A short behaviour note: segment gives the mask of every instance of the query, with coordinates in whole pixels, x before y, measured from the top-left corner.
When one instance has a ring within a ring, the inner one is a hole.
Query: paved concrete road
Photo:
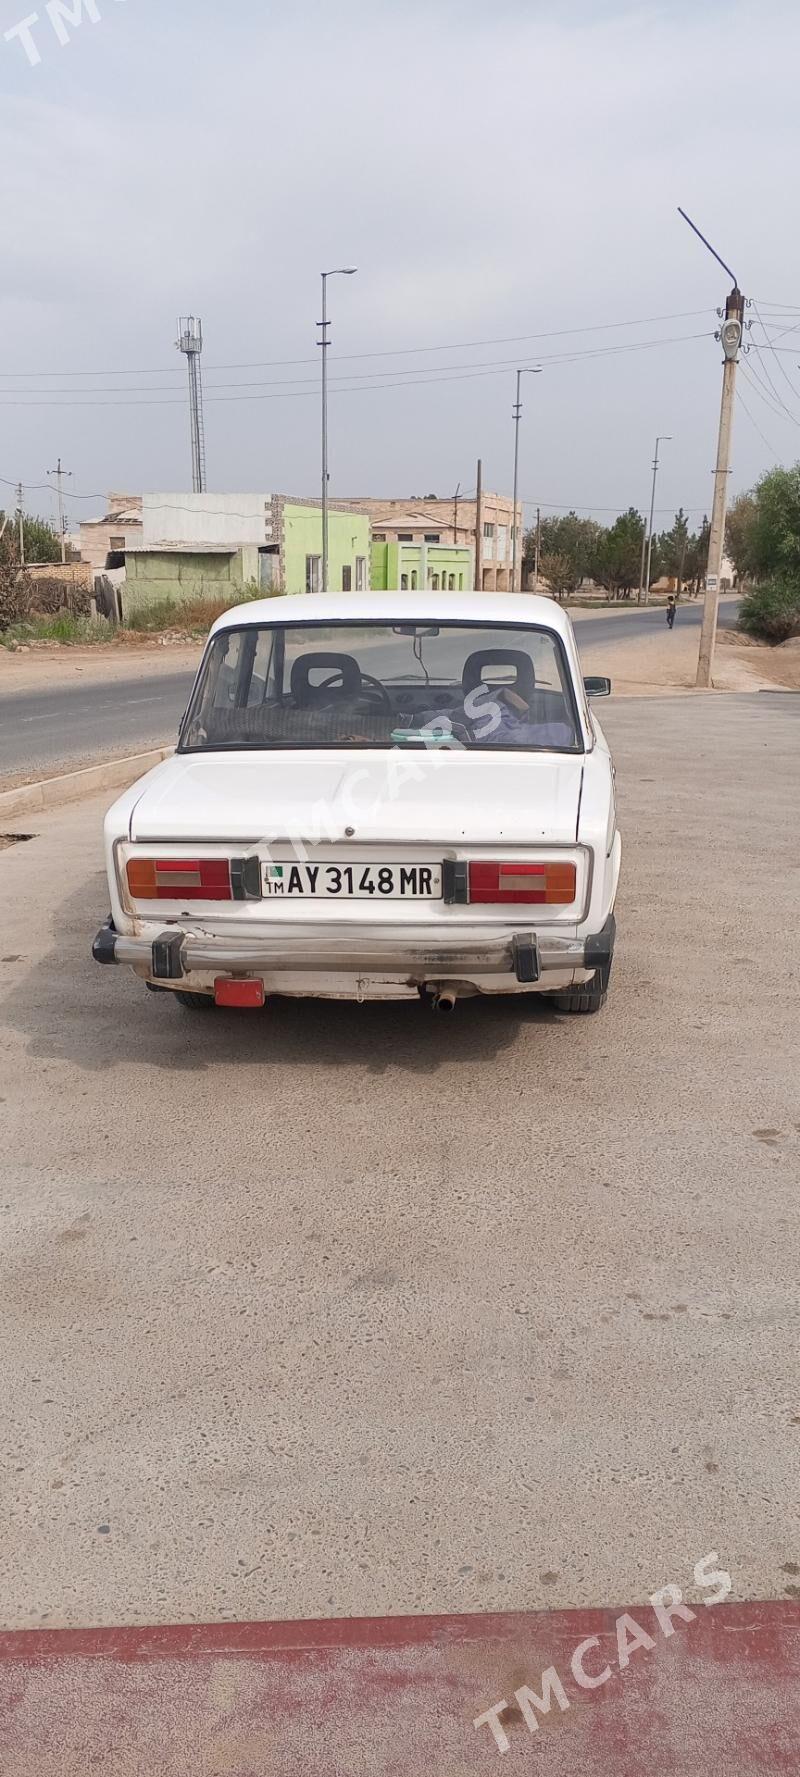
[[[800,1420],[797,1275],[800,1264],[796,815],[800,699],[760,696],[612,703],[604,717],[618,756],[626,847],[618,970],[605,1014],[571,1022],[525,1002],[467,1002],[446,1025],[418,1008],[278,1003],[262,1015],[186,1014],[121,972],[93,967],[88,944],[107,907],[99,850],[100,802],[37,820],[35,840],[0,852],[1,1337],[3,1356],[0,1613],[7,1627],[548,1608],[638,1601],[668,1580],[689,1590],[695,1561],[718,1548],[740,1597],[795,1595],[800,1579]]]
[[[173,741],[194,681],[193,672],[55,687],[5,694],[0,702],[0,778],[24,772],[32,779],[48,776],[106,755],[124,756]]]
[[[24,772],[32,778],[53,774],[102,754],[125,755],[173,741],[194,680],[193,671],[150,678],[139,677],[107,684],[100,682],[7,694],[0,700],[0,778]],[[638,637],[665,624],[664,610],[658,609],[635,609],[577,624],[578,640],[593,645]],[[680,625],[698,627],[703,612],[700,603],[680,607]],[[735,607],[723,603],[720,620],[729,627],[735,622]]]

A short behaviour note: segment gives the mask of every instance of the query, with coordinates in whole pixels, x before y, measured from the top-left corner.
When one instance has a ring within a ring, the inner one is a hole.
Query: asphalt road
[[[49,776],[97,756],[134,754],[173,740],[193,683],[194,673],[185,673],[92,682],[4,694],[0,702],[0,777],[23,773],[32,778]]]
[[[32,778],[53,774],[99,755],[134,753],[172,741],[193,685],[194,674],[185,672],[167,676],[100,682],[5,694],[0,702],[0,778],[22,773]],[[579,640],[594,645],[639,636],[664,625],[664,610],[657,608],[646,610],[636,609],[575,625]],[[681,607],[678,620],[681,626],[698,627],[703,612],[699,601]],[[722,606],[721,622],[731,627],[735,621],[735,606]]]
[[[798,1336],[800,1118],[797,944],[799,699],[768,695],[612,701],[603,716],[618,762],[624,848],[618,961],[607,1008],[597,1019],[566,1019],[529,1000],[468,1000],[444,1023],[420,1007],[277,1002],[260,1014],[186,1013],[123,971],[95,967],[88,946],[108,907],[99,840],[106,797],[27,821],[33,840],[0,851],[0,1345],[4,1358],[0,1427],[0,1585],[3,1625],[17,1627],[526,1609],[637,1603],[667,1581],[692,1591],[693,1564],[717,1549],[739,1599],[793,1597],[800,1565]]]

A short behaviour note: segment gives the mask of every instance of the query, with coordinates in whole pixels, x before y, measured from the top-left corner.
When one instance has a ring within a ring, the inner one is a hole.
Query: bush
[[[108,642],[114,639],[115,629],[104,619],[93,619],[62,612],[53,616],[33,616],[26,620],[14,621],[0,632],[0,644],[12,648],[36,642],[55,642],[75,645],[100,642]]]
[[[247,587],[237,590],[233,595],[199,598],[188,601],[162,599],[143,606],[129,613],[125,609],[125,586],[122,587],[123,625],[127,630],[148,633],[170,630],[185,632],[201,631],[204,635],[218,617],[233,607],[266,596],[251,582]]]
[[[800,633],[800,583],[776,579],[754,588],[746,594],[742,602],[739,617],[739,627],[747,633],[773,644],[781,643]]]

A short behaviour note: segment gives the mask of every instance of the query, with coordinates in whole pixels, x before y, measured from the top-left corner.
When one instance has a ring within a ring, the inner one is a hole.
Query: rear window
[[[242,626],[219,632],[208,649],[181,735],[181,750],[415,747],[457,746],[478,750],[581,751],[582,743],[571,677],[560,638],[546,628],[447,623],[415,624],[353,623]]]

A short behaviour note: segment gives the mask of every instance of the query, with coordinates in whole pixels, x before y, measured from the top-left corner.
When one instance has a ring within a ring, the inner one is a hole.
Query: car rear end
[[[576,718],[569,747],[472,747],[423,729],[424,745],[360,745],[348,744],[252,753],[236,747],[199,748],[160,767],[110,810],[105,833],[113,915],[94,945],[97,961],[128,964],[148,985],[226,1005],[257,1006],[274,993],[365,1000],[429,996],[439,1005],[473,993],[560,992],[587,982],[610,963],[614,941],[613,909],[619,866],[619,838],[607,812],[610,765],[606,749],[588,745]],[[467,660],[492,660],[501,650],[473,650]],[[374,730],[361,711],[345,727]],[[429,672],[423,696],[435,699]]]

